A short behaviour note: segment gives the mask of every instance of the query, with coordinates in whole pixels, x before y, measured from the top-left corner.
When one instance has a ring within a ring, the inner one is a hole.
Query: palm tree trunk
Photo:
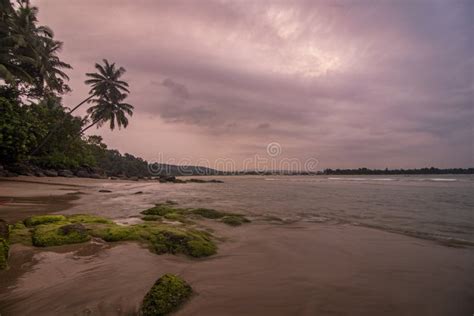
[[[90,96],[77,105],[67,113],[70,114],[72,113],[82,105],[87,102],[91,99],[92,99],[93,95]]]
[[[98,119],[96,120],[91,124],[80,131],[80,135],[81,135],[87,130],[97,124],[100,120],[101,119]]]
[[[42,141],[30,154],[30,155],[34,155],[48,142],[52,135],[54,135],[57,131],[62,125],[64,123],[65,117],[52,129],[48,133]],[[92,95],[85,99],[68,112],[68,115],[72,113],[82,105],[92,99],[93,95]],[[81,133],[82,135],[82,130]]]

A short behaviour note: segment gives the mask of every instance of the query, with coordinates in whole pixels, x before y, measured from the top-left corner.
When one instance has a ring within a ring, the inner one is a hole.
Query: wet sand
[[[256,222],[233,229],[218,223],[205,222],[206,226],[213,228],[216,235],[224,238],[217,255],[207,259],[195,260],[180,256],[164,255],[158,256],[134,243],[107,244],[96,242],[80,245],[50,248],[46,251],[15,245],[11,253],[11,270],[0,272],[0,315],[128,315],[135,314],[143,296],[161,274],[169,272],[181,275],[192,285],[197,294],[175,314],[185,315],[471,315],[474,310],[474,252],[472,248],[450,248],[433,242],[362,227],[343,225],[300,223],[277,225]],[[157,197],[146,195],[147,183],[111,183],[98,180],[56,179],[55,184],[81,184],[79,198],[62,205],[62,212],[75,212],[79,209],[94,210],[104,207],[106,214],[114,206],[120,210],[114,214],[130,216],[142,205],[135,205],[134,201],[144,200],[143,206]],[[58,190],[58,186],[39,185],[44,190],[55,186],[52,196],[65,196],[64,191]],[[118,191],[108,195],[96,192],[101,187],[115,187]],[[131,203],[132,213],[121,211],[123,203]],[[0,217],[11,213],[0,206]],[[17,182],[24,195],[30,189]],[[0,184],[1,196],[9,196],[4,193],[4,181]],[[132,194],[140,188],[146,192],[142,195]],[[17,212],[24,213],[19,206]]]

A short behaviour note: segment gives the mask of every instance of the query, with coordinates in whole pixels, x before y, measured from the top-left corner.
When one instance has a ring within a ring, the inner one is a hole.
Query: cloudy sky
[[[87,96],[88,88],[83,84],[85,73],[93,70],[93,64],[104,57],[125,67],[132,92],[129,100],[135,107],[135,113],[127,130],[111,132],[104,127],[90,132],[102,135],[109,147],[141,156],[151,161],[197,162],[207,158],[211,163],[219,158],[232,158],[239,169],[248,157],[265,156],[267,144],[275,141],[282,146],[280,158],[319,159],[319,168],[352,167],[390,168],[435,166],[440,167],[473,167],[474,33],[474,1],[443,0],[343,1],[249,1],[203,0],[167,1],[36,0],[35,4],[40,8],[40,22],[53,28],[57,38],[65,42],[62,58],[73,66],[70,84],[74,91],[65,97],[66,104],[73,105]]]

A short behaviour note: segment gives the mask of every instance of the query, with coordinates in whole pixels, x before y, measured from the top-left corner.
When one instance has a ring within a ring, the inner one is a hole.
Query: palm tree
[[[37,98],[42,98],[55,92],[61,94],[70,90],[65,82],[70,78],[60,69],[72,69],[70,65],[61,61],[57,55],[62,46],[62,42],[54,40],[54,34],[48,26],[37,26],[38,7],[31,6],[29,0],[18,0],[19,7],[15,9],[9,0],[0,0],[0,77],[13,86],[23,85],[23,88],[28,87],[28,95]]]
[[[91,110],[90,113],[98,111],[99,108],[106,108],[110,110],[113,104],[120,110],[120,104],[127,104],[125,103],[120,103],[127,97],[128,89],[128,83],[120,79],[126,71],[123,67],[116,67],[114,63],[109,63],[107,59],[103,59],[103,65],[96,63],[95,68],[99,71],[96,73],[86,73],[86,76],[91,78],[85,81],[85,83],[91,86],[88,97],[81,102],[69,111],[69,115],[72,113],[85,103],[96,103],[96,105],[90,108],[95,108],[96,110]],[[127,127],[128,121],[124,115],[125,112],[131,115],[133,107],[124,106],[122,114],[118,114],[117,123],[120,128],[122,126]],[[59,122],[46,136],[43,140],[31,153],[33,155],[46,144],[53,134],[59,129],[63,122]],[[86,130],[96,124],[101,125],[103,120],[98,113],[96,116],[92,118],[93,123],[81,131],[81,135]],[[109,113],[115,113],[113,110]],[[105,112],[103,117],[106,117]]]
[[[68,64],[60,60],[57,54],[62,48],[63,43],[52,39],[43,40],[38,49],[38,76],[36,84],[39,95],[49,94],[56,91],[62,94],[70,91],[69,86],[64,82],[70,79],[67,74],[61,69],[71,69],[72,67]]]
[[[96,62],[95,67],[98,71],[98,73],[86,73],[86,76],[90,77],[91,79],[86,80],[85,83],[92,86],[91,90],[89,92],[89,97],[85,99],[69,111],[69,115],[72,113],[85,103],[90,103],[93,97],[103,98],[109,95],[116,95],[118,98],[122,92],[129,93],[128,87],[128,83],[119,78],[127,71],[122,67],[116,68],[114,63],[110,64],[107,59],[103,59],[104,66]]]
[[[34,66],[36,60],[28,46],[29,42],[25,34],[26,33],[22,26],[28,23],[21,23],[20,13],[20,9],[15,10],[13,6],[9,0],[0,0],[0,79],[4,79],[6,83],[13,84],[17,81],[29,83],[33,83],[33,77],[28,71],[27,66]],[[30,16],[27,21],[36,21],[34,10],[29,10]],[[22,18],[26,17],[25,10],[23,10]]]
[[[86,127],[81,131],[81,134],[96,124],[98,128],[107,122],[109,122],[111,130],[114,130],[116,125],[117,125],[120,130],[123,126],[125,129],[128,125],[128,119],[126,115],[132,116],[134,107],[127,103],[121,102],[128,96],[125,94],[120,94],[120,96],[114,100],[110,98],[103,98],[91,100],[97,104],[91,107],[87,111],[90,116],[92,123]]]

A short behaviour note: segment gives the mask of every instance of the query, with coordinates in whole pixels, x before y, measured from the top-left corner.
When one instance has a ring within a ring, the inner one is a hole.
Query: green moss
[[[93,236],[98,237],[108,242],[123,241],[141,241],[149,244],[152,251],[158,254],[168,253],[175,254],[185,254],[194,257],[203,257],[212,255],[216,253],[217,247],[212,241],[209,233],[182,228],[170,227],[162,224],[148,223],[139,225],[123,226],[114,225],[97,226],[90,228],[90,232]]]
[[[39,225],[34,228],[32,238],[32,242],[34,246],[39,247],[59,246],[60,245],[80,243],[90,240],[90,237],[85,228],[85,227],[80,224],[68,224],[66,225],[54,223],[52,224]]]
[[[186,210],[173,207],[173,205],[168,203],[162,203],[160,204],[156,204],[156,206],[141,212],[142,214],[147,215],[156,215],[163,216],[170,213],[182,213],[186,212]]]
[[[213,209],[205,208],[199,208],[191,210],[191,213],[201,216],[205,218],[212,219],[218,219],[224,217],[226,214]]]
[[[231,226],[239,226],[245,223],[247,223],[251,221],[241,215],[227,215],[229,216],[225,216],[220,220],[224,223]]]
[[[236,226],[241,225],[241,224],[251,222],[246,218],[240,214],[227,213],[218,211],[213,209],[203,208],[197,208],[199,209],[195,209],[191,210],[191,213],[194,214],[210,219],[219,219],[223,222],[227,224],[232,226]]]
[[[141,314],[144,316],[153,316],[166,315],[176,310],[181,305],[189,299],[192,294],[192,290],[191,286],[178,276],[171,274],[165,274],[157,280],[153,286],[144,298],[141,308]]]
[[[23,223],[24,222],[18,222],[11,226],[10,227],[10,243],[12,244],[19,243],[24,245],[31,246],[32,244],[32,235],[30,229],[26,227]]]
[[[66,217],[62,215],[41,215],[39,216],[33,216],[28,218],[24,220],[24,224],[29,227],[45,224],[57,222],[66,221]]]
[[[0,238],[0,270],[7,269],[8,267],[8,262],[9,248],[9,244],[7,240],[3,238]]]
[[[162,216],[158,215],[144,215],[146,216],[142,217],[142,220],[147,221],[160,221],[164,218]]]
[[[107,225],[92,228],[91,233],[93,236],[101,238],[105,241],[110,242],[138,240],[139,238],[139,233],[138,226],[134,225],[128,226],[122,226],[115,224]]]
[[[164,215],[165,218],[169,220],[180,221],[184,220],[186,218],[181,214],[176,213],[172,212],[174,213],[169,213]]]
[[[10,226],[10,230],[21,229],[25,229],[26,227],[24,223],[22,222],[24,221],[19,221],[14,224]]]
[[[216,253],[217,247],[213,242],[209,233],[201,231],[182,228],[171,227],[164,225],[155,225],[145,224],[140,226],[141,232],[140,237],[145,240],[151,245],[151,249],[158,254],[167,253],[177,254],[182,253],[194,257],[203,257],[212,255]]]
[[[77,214],[73,215],[67,216],[67,220],[71,222],[72,223],[100,223],[107,224],[112,223],[114,222],[106,218],[94,215],[80,214]]]
[[[217,248],[212,239],[210,233],[191,229],[185,225],[176,227],[158,222],[149,222],[127,226],[118,225],[112,221],[102,217],[90,215],[71,215],[66,217],[61,216],[59,221],[39,224],[44,218],[39,216],[40,220],[34,219],[32,227],[27,227],[21,222],[11,226],[11,239],[14,243],[31,244],[37,247],[45,247],[86,242],[93,236],[102,239],[107,242],[130,241],[138,241],[149,245],[150,249],[157,254],[167,253],[178,254],[183,254],[194,257],[205,257],[216,253]],[[172,212],[164,215],[169,219],[188,222],[183,213]],[[150,219],[162,219],[160,215],[145,215]]]
[[[201,257],[205,257],[210,256],[216,253],[217,247],[212,242],[203,240],[191,240],[187,242],[187,246],[188,250],[190,256],[198,258]]]

